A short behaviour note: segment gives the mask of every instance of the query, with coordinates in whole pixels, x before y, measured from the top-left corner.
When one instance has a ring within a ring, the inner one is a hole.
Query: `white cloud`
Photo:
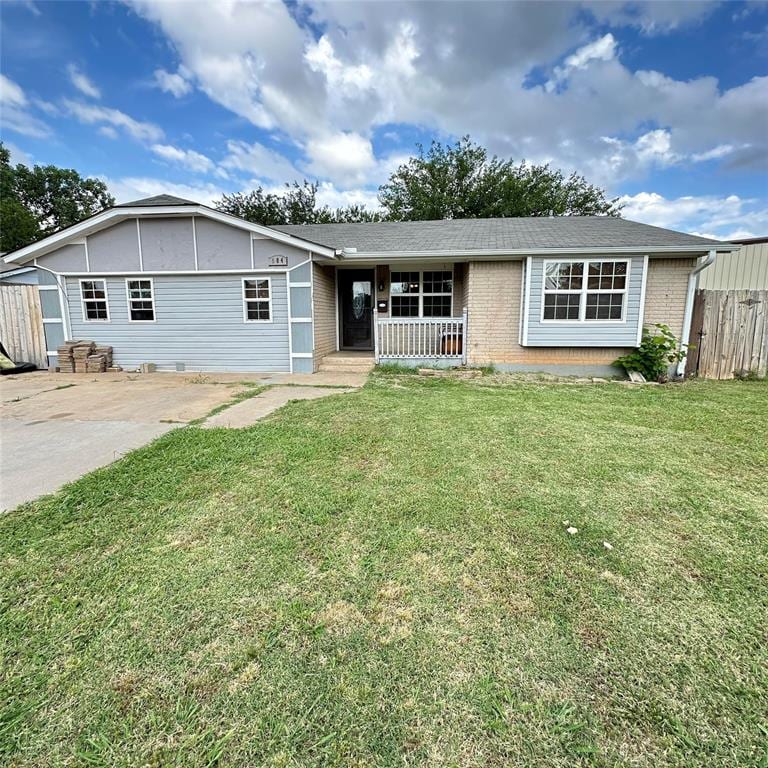
[[[21,107],[27,106],[28,102],[26,97],[21,87],[13,81],[0,73],[0,97],[4,106]]]
[[[341,188],[368,186],[382,167],[370,145],[377,128],[402,123],[442,137],[469,135],[499,154],[534,161],[550,161],[567,171],[574,170],[614,189],[627,179],[642,179],[651,168],[705,162],[755,170],[768,165],[768,76],[724,90],[713,76],[679,81],[660,72],[635,72],[625,66],[613,31],[594,39],[595,26],[584,6],[607,25],[635,26],[650,35],[704,19],[711,6],[701,3],[534,3],[442,4],[438,15],[430,3],[317,3],[306,6],[312,24],[301,25],[282,3],[170,3],[159,0],[133,0],[133,8],[164,30],[190,78],[214,101],[261,128],[275,130],[306,153],[306,165],[295,164]],[[533,70],[553,71],[551,85],[528,86],[529,76]],[[318,41],[310,27],[324,30]]]
[[[353,205],[362,205],[371,210],[378,210],[380,206],[377,196],[377,192],[369,189],[359,189],[339,190],[330,182],[321,182],[318,187],[316,198],[318,205],[323,206],[328,206],[333,209]]]
[[[616,57],[617,49],[616,40],[610,32],[602,37],[583,46],[567,57],[561,67],[555,67],[554,76],[545,86],[548,91],[554,90],[559,82],[565,81],[573,71],[586,69],[594,61],[611,61]]]
[[[304,174],[300,173],[291,162],[279,153],[257,142],[250,144],[243,141],[229,140],[226,145],[229,153],[221,163],[222,167],[231,170],[251,174],[258,178],[260,182],[269,181],[280,183],[289,183],[295,180],[301,180]]]
[[[306,144],[306,152],[309,159],[308,169],[314,174],[322,178],[339,178],[348,183],[366,183],[369,178],[368,174],[376,165],[371,142],[358,134],[341,132],[311,139]]]
[[[721,239],[763,235],[768,232],[768,209],[755,200],[741,198],[737,195],[719,196],[687,196],[671,199],[654,192],[642,192],[635,195],[624,195],[619,200],[624,206],[622,215],[629,219],[657,226],[685,231],[695,234],[708,233],[704,235]],[[758,233],[748,235],[743,233]]]
[[[97,99],[101,98],[101,92],[83,72],[81,72],[75,64],[69,64],[67,70],[72,84],[82,93],[90,98]]]
[[[215,169],[215,165],[211,159],[204,155],[193,150],[180,149],[171,145],[159,144],[153,144],[150,148],[153,153],[171,163],[177,164],[197,173],[207,173],[211,172]]]
[[[133,138],[140,141],[158,141],[163,138],[163,132],[161,128],[153,123],[138,121],[117,109],[81,103],[70,100],[64,100],[63,104],[74,117],[84,124],[106,124],[123,131]]]
[[[110,139],[115,140],[119,138],[119,134],[112,126],[108,125],[104,125],[98,128],[98,133]]]
[[[368,90],[373,86],[374,71],[366,64],[354,65],[345,65],[336,57],[333,46],[327,37],[323,36],[314,44],[309,43],[304,55],[309,66],[313,71],[322,73],[330,86],[334,88],[341,88],[351,92]]]
[[[34,138],[45,138],[51,134],[51,128],[30,112],[32,105],[21,87],[15,82],[0,73],[0,103],[2,103],[2,119],[3,127],[14,132]]]
[[[193,86],[189,79],[189,72],[183,65],[175,74],[162,69],[156,69],[154,72],[154,80],[156,85],[162,90],[171,94],[177,98],[179,98],[191,92]]]

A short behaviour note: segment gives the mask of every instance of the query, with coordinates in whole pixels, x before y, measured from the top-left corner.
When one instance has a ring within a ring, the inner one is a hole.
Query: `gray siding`
[[[641,291],[643,272],[643,257],[633,257],[628,260],[631,261],[625,318],[625,322],[601,322],[597,321],[579,322],[541,322],[542,304],[543,268],[545,259],[537,257],[532,259],[530,281],[530,300],[528,316],[528,330],[527,345],[549,347],[631,347],[636,345],[641,312]],[[601,255],[597,254],[589,258],[599,259]],[[605,256],[606,260],[621,257]]]
[[[287,268],[291,268],[305,261],[309,258],[309,251],[292,247],[271,239],[255,237],[253,241],[254,267],[257,269],[267,268],[269,265],[269,258],[276,255],[287,256]]]
[[[255,275],[226,275],[154,276],[156,323],[129,323],[128,318],[125,278],[115,276],[107,279],[110,322],[83,322],[79,279],[67,278],[68,299],[73,338],[91,339],[114,347],[114,363],[132,370],[144,362],[154,362],[160,370],[175,370],[177,361],[184,363],[187,370],[220,371],[288,371],[289,367],[287,291],[285,275],[271,274],[273,322],[269,323],[245,323],[243,317],[242,278]]]
[[[6,284],[25,285],[38,285],[38,276],[36,270],[30,271],[15,275],[9,275],[0,273],[0,283]]]
[[[35,260],[48,269],[58,272],[86,272],[85,244],[72,244],[63,246]]]
[[[139,271],[140,267],[139,252],[139,240],[136,219],[131,219],[117,224],[87,237],[89,263],[91,272],[126,272]],[[65,271],[77,271],[75,270],[61,270]]]
[[[173,218],[145,219],[140,221],[143,267],[145,271],[161,271],[166,270],[195,271],[193,230],[192,217],[185,218]]]
[[[251,269],[250,232],[225,224],[201,217],[196,217],[196,228],[198,251],[198,269],[203,270],[213,270],[217,269],[228,270]]]

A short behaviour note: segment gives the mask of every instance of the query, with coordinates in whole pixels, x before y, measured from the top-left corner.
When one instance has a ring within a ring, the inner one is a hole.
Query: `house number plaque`
[[[276,267],[287,266],[288,260],[286,255],[274,255],[269,257],[268,262],[269,267]]]

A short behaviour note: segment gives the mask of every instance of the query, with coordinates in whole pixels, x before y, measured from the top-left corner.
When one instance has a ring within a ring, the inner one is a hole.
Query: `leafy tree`
[[[422,145],[418,145],[419,154],[401,165],[379,189],[379,199],[389,220],[417,220],[557,215],[621,215],[617,199],[607,200],[604,190],[588,183],[584,177],[574,173],[566,177],[563,172],[548,165],[536,165],[488,156],[487,150],[465,137],[452,146],[434,142],[426,152]]]
[[[226,195],[214,203],[215,207],[222,211],[258,224],[267,225],[372,221],[381,220],[380,214],[366,210],[363,206],[354,205],[343,208],[332,209],[328,206],[318,207],[316,200],[318,185],[305,180],[302,184],[295,182],[285,185],[286,189],[283,193],[267,192],[260,186],[247,193],[237,193]]]
[[[9,150],[0,143],[0,251],[10,251],[40,239],[64,227],[69,226],[103,209],[114,205],[114,199],[108,191],[106,184],[98,179],[84,178],[75,170],[59,168],[53,165],[28,167],[22,164],[11,166]]]

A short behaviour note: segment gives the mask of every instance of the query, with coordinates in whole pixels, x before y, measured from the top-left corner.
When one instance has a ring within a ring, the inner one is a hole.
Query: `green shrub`
[[[679,340],[671,331],[667,324],[654,324],[656,331],[652,332],[648,327],[644,327],[640,346],[628,354],[616,359],[615,364],[623,367],[627,372],[638,371],[649,381],[666,381],[669,367],[683,359],[686,355],[686,345],[681,345]]]

